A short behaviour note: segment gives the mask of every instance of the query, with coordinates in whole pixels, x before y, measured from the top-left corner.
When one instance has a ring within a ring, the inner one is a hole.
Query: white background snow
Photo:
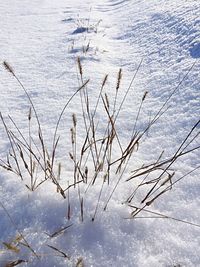
[[[194,124],[198,121],[200,113],[200,73],[200,2],[195,0],[178,0],[174,1],[160,0],[105,0],[101,1],[93,0],[61,0],[0,0],[0,60],[9,62],[31,96],[40,118],[46,142],[50,147],[56,122],[61,111],[66,102],[77,89],[79,85],[77,78],[77,56],[81,58],[85,78],[90,78],[89,90],[91,101],[95,100],[105,74],[109,74],[106,89],[110,97],[113,97],[119,68],[123,69],[123,78],[119,93],[121,100],[141,60],[143,60],[129,95],[120,114],[120,131],[123,145],[130,135],[142,96],[148,90],[148,95],[138,122],[138,129],[143,129],[147,122],[159,109],[167,98],[183,78],[195,62],[194,66],[171,99],[169,104],[170,108],[159,120],[144,139],[138,152],[130,164],[130,171],[133,164],[153,162],[164,149],[166,156],[172,155],[187,135]],[[31,246],[40,257],[35,257],[28,249],[22,248],[18,254],[6,249],[2,242],[10,242],[17,236],[17,231],[3,208],[0,205],[0,266],[4,267],[10,261],[21,259],[26,261],[18,266],[47,267],[76,266],[79,257],[83,258],[84,266],[105,267],[111,266],[138,267],[200,267],[200,228],[168,219],[146,219],[126,220],[132,210],[123,204],[134,187],[134,181],[128,184],[123,182],[113,196],[107,210],[103,212],[103,205],[108,196],[102,198],[100,207],[95,222],[91,221],[100,187],[94,187],[87,196],[84,221],[80,222],[79,209],[76,195],[72,193],[73,217],[67,221],[67,201],[58,194],[51,183],[45,183],[34,192],[30,192],[19,178],[1,168],[0,175],[0,201],[5,206],[16,226],[23,234]],[[200,224],[199,197],[200,187],[199,168],[178,183],[152,206],[152,210],[186,221]],[[0,111],[6,119],[9,114],[26,135],[28,125],[27,120],[30,105],[25,94],[10,73],[0,65]],[[81,116],[80,98],[75,96],[66,111],[59,128],[61,144],[58,149],[59,159],[64,161],[68,158],[69,138],[72,113],[76,113],[77,117]],[[197,149],[189,155],[181,158],[173,168],[178,178],[199,166],[200,153]],[[0,130],[0,158],[5,159],[9,146],[2,124]],[[46,233],[53,233],[57,230],[70,224],[74,224],[62,234],[50,239]],[[61,257],[58,253],[46,245],[54,246],[67,254],[71,259]],[[66,164],[63,170],[63,177],[71,176],[72,166]],[[81,48],[90,42],[89,51],[84,55]],[[84,25],[91,25],[89,32],[81,31]],[[80,125],[79,132],[80,136],[84,136],[84,130]],[[97,114],[101,121],[101,111]],[[130,174],[126,173],[124,181]],[[196,145],[200,144],[197,137]]]

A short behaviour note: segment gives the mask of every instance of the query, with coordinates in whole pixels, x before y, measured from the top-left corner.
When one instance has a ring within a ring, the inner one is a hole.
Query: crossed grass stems
[[[162,105],[153,118],[150,120],[142,131],[138,131],[138,124],[143,106],[149,92],[145,92],[140,102],[135,121],[134,121],[130,139],[125,147],[122,144],[117,123],[119,119],[119,115],[130,92],[137,74],[142,64],[141,60],[126,91],[121,101],[118,99],[120,86],[122,79],[122,69],[119,69],[116,82],[114,99],[111,101],[108,96],[104,91],[108,80],[108,75],[105,76],[101,84],[95,105],[92,107],[88,91],[89,79],[84,79],[83,69],[80,57],[77,60],[78,71],[79,87],[69,99],[66,103],[61,112],[57,121],[52,141],[52,148],[50,152],[44,140],[41,123],[35,106],[27,90],[11,66],[6,61],[2,62],[6,70],[11,73],[26,95],[30,104],[30,108],[28,116],[28,137],[26,137],[14,121],[11,116],[7,116],[16,131],[11,129],[1,113],[0,117],[10,144],[10,149],[6,156],[6,159],[0,159],[0,166],[6,170],[20,177],[29,191],[35,191],[47,181],[51,181],[55,186],[56,190],[62,197],[67,199],[67,217],[70,221],[72,214],[72,210],[70,198],[70,190],[76,190],[80,207],[80,215],[81,221],[84,221],[84,205],[89,191],[96,184],[100,185],[100,189],[97,197],[92,219],[94,221],[100,208],[103,193],[108,187],[112,187],[102,209],[106,210],[117,188],[123,180],[132,158],[140,148],[140,143],[152,127],[169,108],[169,102],[193,68],[195,63],[190,68]],[[167,158],[163,159],[164,150],[155,162],[145,165],[133,170],[130,175],[126,180],[134,189],[129,196],[125,199],[124,203],[134,210],[129,219],[142,218],[147,218],[143,216],[137,216],[142,212],[151,213],[151,218],[155,217],[160,218],[168,218],[200,227],[199,225],[167,216],[147,209],[150,206],[164,194],[171,190],[174,185],[199,168],[198,166],[182,176],[176,179],[176,174],[172,167],[181,158],[200,148],[196,141],[199,134],[198,128],[200,121],[199,119],[190,130],[174,154]],[[85,135],[81,144],[77,143],[78,132],[77,127],[78,122],[76,114],[72,114],[71,141],[71,150],[69,153],[69,157],[73,164],[73,178],[67,181],[67,185],[63,186],[61,178],[62,162],[57,163],[57,151],[60,138],[58,135],[58,130],[60,123],[67,108],[76,95],[79,95],[81,103],[83,125],[85,129]],[[135,207],[134,203],[136,193],[142,188],[146,188],[145,193],[140,201],[140,205]],[[100,126],[97,116],[98,108],[102,107],[104,111],[104,124]],[[33,116],[36,120],[37,134],[37,138],[33,138],[32,130]],[[134,179],[140,178],[140,183],[134,186]],[[120,151],[118,155],[114,151],[116,147]],[[29,176],[29,183],[25,182]]]

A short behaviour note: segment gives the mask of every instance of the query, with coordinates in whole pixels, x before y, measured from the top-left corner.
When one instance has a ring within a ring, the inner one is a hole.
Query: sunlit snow
[[[37,111],[47,149],[51,152],[54,133],[59,116],[66,103],[83,83],[88,81],[87,88],[92,112],[95,116],[97,133],[102,137],[106,128],[105,123],[112,119],[107,117],[104,105],[101,101],[95,112],[95,106],[105,75],[108,75],[102,95],[110,100],[109,109],[118,109],[124,97],[124,104],[119,113],[116,125],[122,148],[127,146],[133,131],[142,133],[161,108],[166,111],[136,145],[122,176],[112,166],[110,182],[102,185],[104,174],[99,165],[99,180],[92,185],[85,182],[71,187],[64,200],[59,188],[48,179],[32,192],[26,185],[30,186],[30,178],[24,169],[23,179],[5,169],[0,168],[0,266],[61,267],[67,266],[86,267],[200,267],[200,183],[199,179],[200,155],[199,149],[180,157],[169,169],[168,191],[145,208],[158,214],[152,214],[144,210],[132,219],[133,205],[142,208],[141,202],[148,191],[145,186],[140,186],[142,176],[125,181],[136,173],[132,171],[144,165],[155,163],[161,154],[165,160],[174,155],[193,127],[200,120],[200,61],[200,2],[195,0],[178,0],[174,1],[160,0],[102,0],[73,0],[1,0],[0,5],[0,95],[0,111],[4,119],[0,125],[0,165],[8,164],[7,154],[13,153],[5,128],[4,123],[9,127],[10,136],[23,134],[29,141],[29,125],[28,118],[31,104],[25,92],[12,74],[3,65],[4,61],[8,62],[26,89]],[[56,153],[55,172],[60,172],[60,184],[65,189],[74,178],[74,163],[68,154],[73,152],[70,130],[73,124],[72,114],[76,114],[77,122],[77,151],[86,136],[80,96],[76,94],[67,107],[60,121],[57,134],[60,138]],[[191,142],[186,149],[199,148],[199,122],[184,146]],[[37,121],[32,110],[33,121],[31,126],[32,136],[36,143],[32,145],[36,152],[39,145]],[[113,161],[122,156],[121,149],[115,137],[112,157]],[[114,103],[117,78],[121,67],[122,73],[117,101]],[[89,178],[95,178],[91,154],[87,165]],[[78,57],[82,65],[83,77],[80,77],[77,61]],[[135,189],[138,189],[131,203],[126,202]],[[41,168],[38,172],[38,182],[43,174]],[[130,85],[130,90],[125,98],[126,90]],[[83,201],[83,215],[81,208],[81,197]],[[8,117],[11,116],[17,128]],[[179,182],[169,186],[181,177]],[[169,97],[169,102],[162,106]],[[157,170],[156,175],[159,175],[161,170]],[[113,119],[116,114],[113,110]],[[169,218],[158,215],[163,214]],[[153,185],[149,183],[147,188]]]

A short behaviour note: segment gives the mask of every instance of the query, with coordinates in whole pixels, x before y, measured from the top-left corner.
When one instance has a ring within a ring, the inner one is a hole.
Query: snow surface
[[[50,148],[56,123],[62,109],[66,102],[77,89],[79,85],[77,77],[77,56],[81,58],[85,79],[90,78],[89,89],[90,102],[94,104],[103,78],[108,73],[108,83],[105,88],[111,100],[114,96],[114,90],[119,69],[123,69],[123,78],[119,93],[119,99],[123,98],[125,91],[142,59],[143,61],[131,90],[119,115],[119,128],[122,144],[126,145],[131,133],[143,93],[149,91],[137,125],[138,130],[142,130],[183,78],[194,63],[195,64],[170,101],[168,110],[153,127],[140,145],[140,149],[132,159],[129,167],[108,206],[107,211],[102,210],[114,184],[102,196],[95,221],[91,221],[96,205],[101,183],[89,190],[85,200],[84,221],[80,221],[80,209],[77,194],[71,190],[72,217],[67,221],[67,200],[57,193],[53,184],[47,181],[32,193],[25,187],[26,181],[22,181],[14,175],[2,169],[0,175],[0,200],[6,211],[0,205],[0,266],[4,267],[10,261],[21,259],[26,261],[18,266],[45,267],[78,266],[78,259],[82,258],[84,266],[105,267],[111,266],[144,267],[200,266],[200,228],[169,219],[128,219],[132,210],[123,203],[140,181],[123,182],[130,176],[130,171],[136,167],[156,160],[163,150],[166,158],[174,153],[199,118],[200,110],[199,68],[200,48],[200,3],[195,0],[170,1],[162,0],[118,0],[112,1],[82,0],[39,0],[8,0],[0,2],[0,60],[9,62],[29,92],[39,115],[46,143]],[[199,197],[200,187],[199,168],[173,186],[171,191],[162,196],[151,206],[152,210],[186,221],[200,224]],[[27,117],[30,105],[26,96],[13,77],[1,65],[0,70],[0,110],[5,119],[9,113],[22,131],[26,136],[28,129]],[[82,114],[80,100],[77,95],[69,105],[63,117],[58,131],[61,138],[57,156],[63,165],[61,182],[66,185],[73,169],[68,156],[71,146],[68,140],[70,139],[71,115],[76,112],[78,121]],[[182,158],[173,166],[177,179],[199,166],[200,152],[197,150]],[[27,247],[20,246],[19,254],[6,249],[2,242],[10,242],[15,239],[19,230],[34,250],[41,257],[37,258]],[[0,158],[5,159],[10,147],[2,124],[0,130]],[[61,228],[73,224],[65,232],[52,238],[48,236]],[[62,257],[60,253],[47,246],[48,244],[69,255],[70,259]],[[80,139],[85,135],[84,128],[80,121],[79,131]],[[97,116],[102,123],[102,110],[98,110]],[[138,205],[142,190],[136,198],[134,205]],[[88,52],[83,54],[83,48],[89,44]],[[140,216],[149,216],[144,211]],[[194,143],[199,145],[199,138]]]

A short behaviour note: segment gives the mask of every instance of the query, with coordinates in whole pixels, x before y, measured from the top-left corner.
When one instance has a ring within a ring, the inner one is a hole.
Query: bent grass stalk
[[[82,85],[73,93],[62,109],[57,121],[52,139],[52,150],[49,154],[44,141],[40,122],[34,105],[27,91],[8,63],[4,61],[4,67],[13,75],[25,92],[31,105],[28,116],[28,138],[27,140],[10,116],[9,117],[17,132],[17,134],[10,130],[1,113],[0,116],[10,143],[12,155],[8,154],[7,161],[0,159],[0,166],[17,174],[23,179],[22,170],[22,166],[30,176],[30,185],[29,189],[33,191],[41,185],[47,180],[51,180],[56,186],[58,192],[65,198],[66,192],[68,205],[67,210],[67,219],[71,220],[71,195],[68,190],[77,190],[81,222],[85,217],[85,208],[89,188],[92,189],[96,184],[100,186],[92,218],[92,222],[96,219],[102,199],[103,193],[106,188],[110,188],[107,200],[103,202],[105,211],[116,190],[124,176],[133,154],[139,149],[140,141],[151,128],[169,108],[168,104],[173,96],[194,67],[195,62],[190,68],[169,96],[161,106],[155,115],[141,132],[137,129],[147,92],[145,92],[140,102],[128,144],[123,148],[120,140],[120,136],[117,125],[119,119],[119,115],[124,105],[139,70],[142,64],[142,59],[140,62],[121,101],[116,109],[118,101],[118,92],[121,84],[122,76],[122,69],[119,69],[115,90],[114,99],[109,98],[107,92],[103,92],[109,75],[105,75],[100,87],[96,102],[92,112],[88,89],[89,79],[84,81],[82,64],[80,58],[77,59],[79,78]],[[156,161],[148,165],[143,165],[139,168],[134,170],[130,176],[126,181],[131,183],[134,178],[142,177],[142,180],[136,188],[128,197],[126,203],[131,204],[134,199],[136,193],[141,187],[152,186],[143,197],[141,201],[142,207],[138,207],[132,215],[134,217],[143,211],[163,194],[171,189],[173,185],[188,175],[189,173],[175,180],[175,172],[171,172],[171,168],[176,161],[181,157],[190,153],[200,148],[199,145],[189,148],[197,139],[199,132],[192,137],[200,122],[199,120],[192,128],[175,153],[169,158],[162,161],[163,151]],[[54,172],[58,146],[60,139],[58,135],[58,129],[62,118],[69,104],[78,93],[80,94],[82,113],[82,118],[85,128],[85,136],[79,145],[77,142],[78,133],[76,114],[72,114],[71,142],[72,152],[68,153],[73,163],[73,180],[62,187],[60,186],[61,167],[60,161],[55,176]],[[35,141],[32,136],[32,109],[36,118],[38,127],[38,138],[40,146]],[[36,168],[39,168],[45,175],[45,180],[38,181]],[[101,111],[105,124],[101,125],[97,119],[97,109]],[[120,151],[118,155],[113,155],[115,147],[118,146]],[[12,167],[10,157],[14,160],[16,169]],[[158,171],[160,174],[156,176]],[[150,176],[155,173],[153,177]]]

